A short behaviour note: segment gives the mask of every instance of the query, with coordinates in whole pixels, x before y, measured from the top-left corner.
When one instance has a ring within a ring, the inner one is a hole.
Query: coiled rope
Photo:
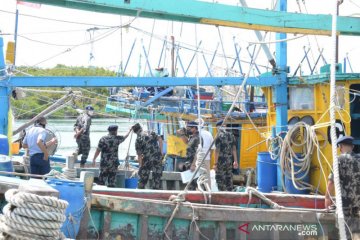
[[[1,231],[0,239],[35,239],[39,240],[52,239],[64,239],[64,237],[60,231],[60,228],[65,220],[65,210],[69,204],[66,201],[58,199],[54,197],[44,196],[40,196],[32,193],[20,192],[16,189],[10,189],[5,193],[5,197],[8,203],[3,209],[4,215],[0,215],[0,233]]]
[[[295,188],[299,190],[311,190],[313,189],[312,185],[302,180],[309,174],[311,163],[311,158],[314,148],[314,144],[313,140],[316,136],[315,130],[309,125],[303,122],[298,122],[289,130],[284,139],[280,154],[280,166],[282,171],[282,175],[291,180]],[[302,153],[301,156],[295,151],[300,149]],[[285,184],[283,184],[283,185],[285,189]],[[284,178],[282,176],[282,181]]]

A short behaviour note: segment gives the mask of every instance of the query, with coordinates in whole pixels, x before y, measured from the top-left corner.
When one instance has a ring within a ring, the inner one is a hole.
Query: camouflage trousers
[[[78,147],[76,152],[78,155],[82,155],[81,158],[81,164],[85,164],[88,158],[89,152],[91,147],[90,143],[90,139],[89,135],[81,135],[80,137],[76,139],[76,140]]]
[[[158,160],[153,160],[143,159],[143,164],[139,169],[138,173],[139,177],[138,186],[139,189],[144,189],[148,181],[151,170],[152,172],[153,185],[152,188],[155,189],[160,189],[161,187],[161,180],[163,168],[162,167],[162,163],[160,159]]]
[[[215,176],[219,191],[232,191],[233,189],[233,175],[232,171],[233,167],[233,158],[231,157],[219,157],[217,164],[216,176]]]
[[[116,161],[106,160],[101,159],[100,164],[100,174],[98,178],[100,186],[101,185],[105,185],[105,184],[109,187],[115,187],[115,183],[116,179],[115,179],[118,167],[118,165]],[[107,185],[106,183],[107,180]]]

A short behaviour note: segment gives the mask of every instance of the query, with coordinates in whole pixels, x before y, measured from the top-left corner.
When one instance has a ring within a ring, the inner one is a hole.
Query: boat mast
[[[275,84],[273,91],[275,101],[274,102],[276,109],[276,135],[280,135],[284,136],[287,130],[288,108],[288,85],[287,74],[288,70],[287,63],[287,50],[286,33],[276,33],[276,40],[281,40],[276,43],[276,61],[277,65],[275,69],[275,74],[278,79],[278,84]],[[287,0],[281,0],[277,3],[276,10],[286,12],[287,10]],[[278,174],[277,172],[278,179],[277,183],[278,191],[281,191],[283,188],[281,178],[281,170],[278,169]],[[280,160],[278,157],[278,164]]]

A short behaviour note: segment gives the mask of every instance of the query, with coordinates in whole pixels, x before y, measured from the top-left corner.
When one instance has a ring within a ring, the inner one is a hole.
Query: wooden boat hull
[[[96,239],[98,233],[100,239],[303,239],[309,235],[312,239],[320,239],[324,236],[328,236],[329,231],[335,231],[335,221],[334,214],[328,213],[317,213],[313,211],[304,211],[291,209],[285,210],[260,209],[201,204],[186,202],[178,203],[169,201],[135,198],[107,196],[94,194],[92,201],[92,209],[91,214],[94,222],[88,224],[88,238]],[[308,225],[310,230],[290,230],[296,228],[302,228]],[[169,221],[173,214],[173,219]],[[101,229],[97,233],[96,229]]]

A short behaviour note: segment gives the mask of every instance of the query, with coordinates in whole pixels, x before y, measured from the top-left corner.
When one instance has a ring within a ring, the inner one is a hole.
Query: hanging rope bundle
[[[310,170],[311,157],[314,149],[314,144],[313,140],[316,136],[315,130],[309,125],[303,122],[298,122],[289,130],[283,141],[280,154],[280,166],[282,171],[282,175],[291,180],[295,188],[299,190],[313,189],[312,185],[311,185],[303,180],[308,174]],[[302,153],[301,156],[297,151]],[[285,187],[285,184],[282,185]]]
[[[10,189],[5,193],[5,197],[8,203],[3,209],[4,215],[0,215],[0,233],[1,231],[0,239],[36,239],[40,240],[45,239],[64,239],[64,237],[60,231],[60,228],[65,220],[65,210],[69,204],[66,201],[58,199],[54,197],[44,196],[40,196],[32,193],[20,192],[16,189]]]

